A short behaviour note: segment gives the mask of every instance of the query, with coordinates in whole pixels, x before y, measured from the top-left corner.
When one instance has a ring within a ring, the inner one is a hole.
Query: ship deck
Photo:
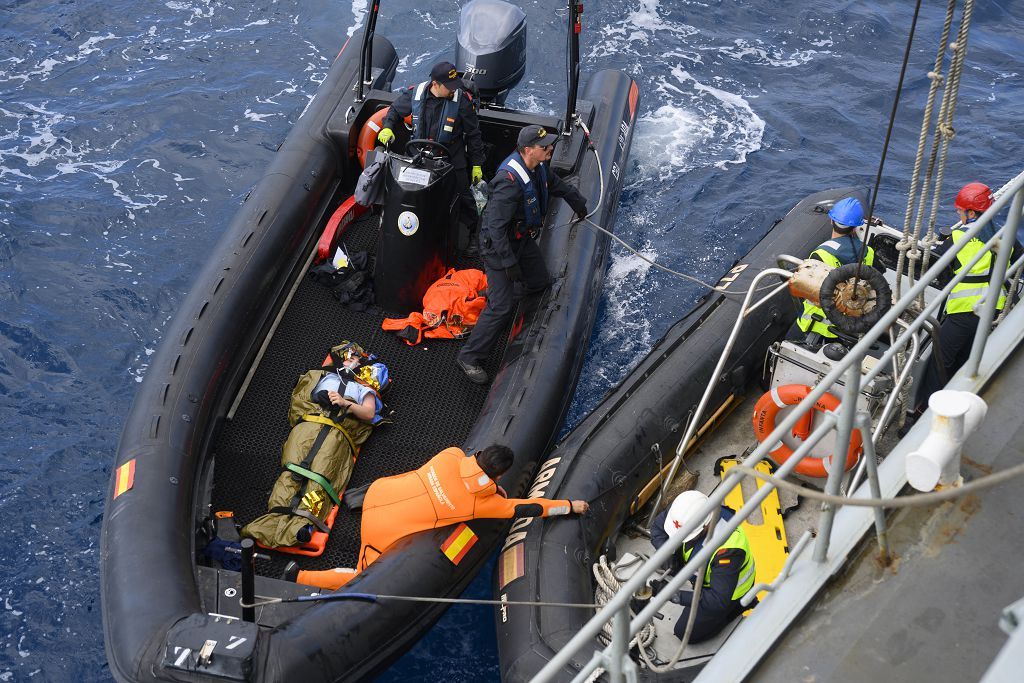
[[[998,624],[1001,610],[1024,596],[1024,579],[1021,574],[1019,543],[1012,531],[1020,519],[1020,501],[1024,499],[1024,480],[1019,478],[942,505],[902,510],[889,516],[889,541],[896,560],[889,568],[879,565],[874,535],[869,536],[847,570],[825,589],[807,613],[786,634],[752,676],[759,681],[979,680],[1007,640]],[[1024,462],[1024,415],[1020,408],[1020,388],[1024,383],[1024,354],[1019,347],[980,395],[989,406],[983,426],[967,439],[963,452],[962,471],[965,481]]]

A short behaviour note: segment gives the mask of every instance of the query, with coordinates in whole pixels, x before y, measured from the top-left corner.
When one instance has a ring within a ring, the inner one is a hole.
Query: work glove
[[[587,207],[585,205],[575,210],[577,220],[584,220],[587,216],[589,212]]]
[[[522,281],[522,273],[520,265],[517,263],[504,269],[505,275],[512,283],[516,283]]]
[[[390,128],[384,127],[379,133],[377,137],[378,142],[383,145],[387,145],[395,138],[395,134],[393,132]]]
[[[481,166],[473,166],[471,170],[471,183],[475,185],[483,180],[483,172]]]

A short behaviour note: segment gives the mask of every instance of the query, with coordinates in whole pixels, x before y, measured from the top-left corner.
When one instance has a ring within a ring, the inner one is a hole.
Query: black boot
[[[469,238],[467,246],[464,252],[464,255],[469,258],[479,258],[478,237],[478,232],[474,229],[469,232]]]
[[[281,580],[296,583],[298,573],[300,569],[298,563],[294,561],[289,561],[283,570],[280,577]]]

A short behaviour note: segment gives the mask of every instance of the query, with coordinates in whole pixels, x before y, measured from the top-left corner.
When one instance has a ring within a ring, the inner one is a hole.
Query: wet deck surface
[[[1020,478],[942,506],[900,511],[890,516],[890,542],[898,560],[886,569],[875,562],[876,547],[873,534],[847,573],[837,578],[754,672],[751,681],[824,681],[978,681],[1007,639],[997,625],[1001,610],[1024,595],[1024,583],[1017,531],[1021,528],[1024,479]],[[963,475],[968,480],[1021,463],[1024,458],[1024,415],[1019,402],[1024,373],[1024,355],[1018,350],[999,375],[982,394],[990,409],[981,429],[970,438],[964,450]]]

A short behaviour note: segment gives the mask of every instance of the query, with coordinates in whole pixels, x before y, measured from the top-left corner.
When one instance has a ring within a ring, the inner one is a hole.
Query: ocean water
[[[217,0],[8,0],[0,9],[0,514],[6,523],[0,546],[0,681],[107,681],[100,617],[98,539],[112,459],[125,415],[166,327],[208,252],[312,95],[344,40],[364,17],[364,2],[317,3],[265,0],[231,4]],[[903,2],[596,0],[586,4],[581,38],[585,70],[620,67],[641,83],[642,105],[615,228],[618,234],[664,264],[712,282],[800,198],[824,187],[873,184],[913,8]],[[952,221],[951,200],[960,184],[979,178],[997,187],[1024,168],[1020,113],[1024,105],[1024,9],[1006,0],[977,2],[946,175],[944,219]],[[700,295],[700,287],[657,271],[636,256],[614,248],[596,327],[568,423],[578,422]],[[473,681],[498,677],[493,618],[488,607],[456,608],[381,679]],[[946,3],[925,1],[876,213],[901,225],[923,105]],[[377,29],[392,39],[402,57],[398,84],[421,80],[434,60],[452,56],[459,2],[384,3]],[[529,65],[509,104],[534,111],[558,111],[564,103],[563,10],[527,0]],[[490,597],[490,572],[484,572],[465,595]]]

